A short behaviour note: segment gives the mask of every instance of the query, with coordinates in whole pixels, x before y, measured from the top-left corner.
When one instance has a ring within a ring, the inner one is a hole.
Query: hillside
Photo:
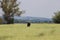
[[[47,18],[39,17],[28,17],[30,16],[24,17],[20,17],[16,16],[14,17],[15,21],[17,20],[19,22],[30,22],[35,23],[46,22],[52,22],[52,19],[51,18]]]
[[[34,23],[45,23],[43,22],[48,23],[52,22],[52,19],[51,18],[47,18],[39,17],[32,17],[26,16],[26,17],[14,16],[14,23],[25,23],[29,22]],[[6,23],[6,22],[2,16],[0,16],[0,19],[2,19],[2,23]],[[1,22],[0,21],[0,23],[1,23]]]

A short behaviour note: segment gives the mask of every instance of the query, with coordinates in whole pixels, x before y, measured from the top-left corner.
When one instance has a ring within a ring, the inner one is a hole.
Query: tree
[[[54,18],[52,18],[54,23],[60,23],[60,11],[56,12],[55,11],[55,16],[52,17]]]
[[[17,0],[1,0],[0,3],[1,5],[0,6],[2,9],[4,13],[4,18],[7,22],[7,24],[15,23],[14,22],[14,15],[16,15],[20,16],[21,15],[23,11],[20,11],[18,5],[19,7],[20,2],[18,3],[17,4]]]
[[[1,17],[0,19],[0,23],[1,25],[3,21]]]

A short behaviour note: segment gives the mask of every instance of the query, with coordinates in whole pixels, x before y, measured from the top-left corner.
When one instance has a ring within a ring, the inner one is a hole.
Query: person
[[[30,27],[31,23],[28,22],[27,25],[27,27]]]

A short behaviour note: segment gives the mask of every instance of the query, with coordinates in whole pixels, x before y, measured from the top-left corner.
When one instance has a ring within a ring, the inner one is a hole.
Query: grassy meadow
[[[29,27],[27,27],[27,24],[12,24],[8,25],[4,24],[5,25],[0,25],[0,40],[60,40],[60,24],[31,24],[31,26]]]

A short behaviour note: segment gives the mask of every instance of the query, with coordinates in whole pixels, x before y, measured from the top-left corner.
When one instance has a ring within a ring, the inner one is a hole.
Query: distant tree
[[[56,16],[52,16],[54,17],[52,18],[54,23],[60,23],[60,11],[54,13],[55,15]]]
[[[49,21],[48,23],[53,23],[53,21]]]
[[[3,22],[2,18],[0,18],[0,24],[4,23]]]
[[[44,21],[44,23],[48,23],[48,21]]]
[[[20,2],[17,3],[17,0],[1,0],[0,2],[0,6],[2,9],[4,13],[4,18],[7,22],[7,24],[15,23],[14,22],[14,17],[13,19],[14,15],[16,15],[20,16],[21,15],[23,11],[20,11],[18,5],[19,7]]]

